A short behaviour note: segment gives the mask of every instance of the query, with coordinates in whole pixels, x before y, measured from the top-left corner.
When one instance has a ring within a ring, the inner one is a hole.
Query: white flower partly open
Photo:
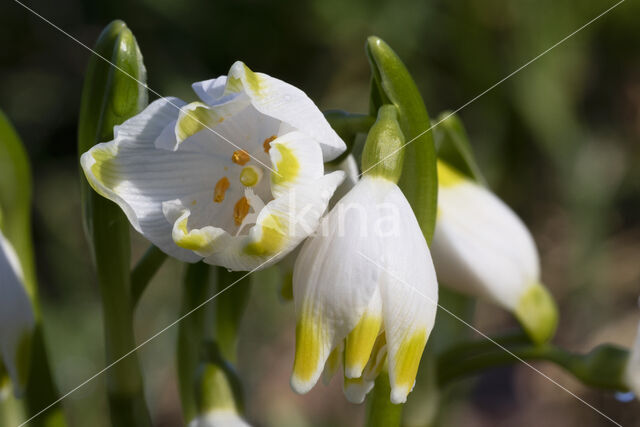
[[[453,168],[442,161],[438,161],[438,213],[432,247],[433,258],[440,283],[464,293],[485,298],[513,312],[533,339],[540,342],[548,340],[556,329],[557,314],[553,300],[540,281],[539,257],[532,236],[523,223],[509,207],[486,188],[470,180]]]
[[[352,402],[362,402],[387,358],[391,388],[391,402],[404,402],[412,389],[421,356],[434,323],[437,303],[437,282],[428,247],[411,207],[396,184],[382,177],[365,175],[345,197],[341,199],[323,220],[316,235],[309,238],[302,247],[294,268],[293,291],[297,316],[296,351],[291,384],[296,392],[305,393],[314,386],[324,368],[329,376],[344,362],[345,394]]]
[[[168,254],[184,261],[193,262],[204,258],[205,262],[237,270],[248,270],[276,262],[316,228],[331,196],[344,177],[342,171],[324,175],[323,162],[337,157],[345,148],[345,144],[333,130],[313,102],[299,89],[267,75],[253,72],[241,62],[235,62],[227,76],[193,84],[193,89],[202,100],[188,104],[176,98],[163,98],[152,103],[142,112],[114,129],[114,141],[97,145],[81,156],[81,163],[90,184],[97,192],[120,206],[135,229]]]
[[[0,382],[2,382],[2,364],[12,380],[15,394],[20,396],[27,381],[28,372],[31,340],[35,323],[35,319],[32,305],[24,284],[23,272],[17,255],[10,243],[0,231],[0,357]]]

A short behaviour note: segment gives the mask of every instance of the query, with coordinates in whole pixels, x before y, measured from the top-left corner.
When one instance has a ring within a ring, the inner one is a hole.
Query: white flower
[[[625,379],[628,386],[635,396],[640,399],[640,324],[638,330],[633,348],[630,351],[629,359],[625,371]]]
[[[220,409],[222,410],[213,410],[192,420],[188,425],[188,427],[251,427],[235,410]]]
[[[297,317],[296,352],[291,384],[296,392],[305,393],[315,385],[325,365],[329,375],[344,361],[345,393],[350,401],[361,402],[371,387],[387,356],[392,403],[404,402],[413,387],[419,362],[435,319],[437,299],[437,282],[428,247],[411,208],[401,191],[394,183],[384,178],[367,175],[340,201],[323,220],[316,234],[306,241],[296,262],[293,280],[295,308]]]
[[[332,129],[312,101],[300,90],[275,78],[249,70],[242,62],[235,62],[227,76],[194,84],[193,89],[202,101],[187,104],[176,98],[163,98],[152,103],[142,112],[114,129],[114,141],[97,145],[81,156],[81,163],[90,184],[97,192],[120,206],[135,229],[165,252],[183,261],[194,262],[203,258],[205,262],[237,270],[248,270],[277,261],[314,230],[331,196],[343,177],[341,172],[324,175],[323,162],[335,158],[345,149],[344,143]]]
[[[532,236],[523,223],[507,205],[487,189],[470,180],[442,161],[438,161],[438,213],[432,247],[433,258],[440,283],[464,293],[488,299],[513,312],[533,339],[545,342],[555,331],[557,316],[552,298],[540,282],[540,270],[538,253]]]
[[[32,305],[24,284],[24,279],[20,262],[14,249],[0,231],[0,357],[0,371],[2,371],[1,364],[5,367],[13,383],[15,394],[19,396],[22,392],[27,380],[28,372],[31,339],[35,323],[35,319]]]

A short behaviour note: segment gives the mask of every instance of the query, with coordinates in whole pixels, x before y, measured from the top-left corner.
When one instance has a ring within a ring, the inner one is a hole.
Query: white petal
[[[243,270],[247,271],[268,266],[273,264],[284,257],[309,235],[315,231],[333,193],[344,178],[343,172],[334,172],[308,184],[295,187],[281,196],[269,202],[259,213],[256,224],[250,230],[248,235],[233,237],[230,243],[224,250],[215,253],[206,258],[205,262],[215,265],[219,265],[234,270]]]
[[[274,197],[279,197],[283,195],[289,190],[297,186],[308,184],[323,176],[324,170],[321,150],[319,144],[312,138],[300,132],[294,131],[281,136],[270,143],[269,153],[274,170],[271,175],[271,190]]]
[[[375,382],[374,380],[369,380],[362,378],[345,378],[343,384],[343,390],[344,394],[348,401],[355,404],[359,404],[363,403],[367,394],[373,389]]]
[[[280,80],[261,73],[254,73],[239,60],[230,68],[225,94],[243,91],[250,96],[254,106],[262,113],[282,121],[294,128],[316,139],[321,146],[325,162],[334,159],[346,149],[345,144],[331,127],[315,104],[304,92],[293,86]]]
[[[631,390],[635,394],[637,398],[640,398],[640,324],[639,326],[634,345],[630,352],[629,360],[626,367],[625,376],[627,384]]]
[[[23,282],[23,275],[19,260],[13,248],[6,238],[0,232],[0,352],[1,360],[13,382],[15,394],[20,395],[26,383],[28,371],[31,339],[35,323],[34,312]]]
[[[350,193],[345,196],[323,220],[316,235],[306,241],[296,261],[293,280],[295,307],[298,319],[296,346],[296,358],[291,383],[295,391],[304,393],[311,389],[315,384],[332,349],[340,343],[359,322],[377,288],[379,273],[360,253],[376,258],[381,249],[374,230],[376,207],[379,196],[376,188],[363,179]]]
[[[192,84],[192,88],[198,97],[207,104],[212,105],[219,101],[219,99],[223,97],[224,91],[226,84],[227,78],[225,75],[220,77]]]
[[[178,110],[167,99],[160,99],[149,105],[145,110],[116,129],[116,140],[96,145],[81,157],[81,165],[90,184],[100,194],[118,204],[123,210],[134,228],[166,253],[184,261],[193,262],[201,258],[191,251],[177,246],[171,237],[173,225],[164,217],[162,202],[178,198],[202,204],[211,198],[215,184],[224,174],[221,160],[214,155],[203,154],[193,150],[169,151],[155,147],[156,139],[167,125],[177,118]],[[215,209],[208,214],[215,215]]]
[[[394,185],[386,200],[398,209],[397,215],[401,219],[395,232],[385,239],[385,253],[378,260],[378,265],[382,272],[380,287],[382,299],[384,324],[387,345],[389,377],[392,389],[391,400],[395,404],[404,402],[408,393],[412,390],[419,363],[422,353],[434,324],[437,310],[438,292],[436,275],[428,247],[411,207],[398,187]]]
[[[465,181],[456,185],[440,187],[438,206],[439,212],[432,247],[432,252],[439,279],[442,284],[468,294],[487,298],[512,311],[530,285],[539,282],[539,261],[535,244],[529,232],[520,219],[496,196],[484,188],[469,181]]]
[[[199,416],[191,421],[188,425],[188,427],[251,427],[237,412],[230,410],[215,410],[203,415]]]

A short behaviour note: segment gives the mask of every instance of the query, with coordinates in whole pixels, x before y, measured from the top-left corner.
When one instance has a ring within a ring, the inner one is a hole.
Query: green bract
[[[398,122],[406,140],[404,165],[399,185],[413,209],[426,240],[430,244],[433,236],[437,211],[437,185],[436,156],[433,136],[430,130],[431,122],[422,98],[410,74],[398,56],[385,42],[373,35],[367,39],[366,49],[374,77],[373,101],[391,103],[398,109]],[[376,95],[376,86],[382,93]]]

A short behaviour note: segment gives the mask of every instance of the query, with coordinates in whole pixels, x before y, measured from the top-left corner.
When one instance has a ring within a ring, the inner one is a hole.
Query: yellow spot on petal
[[[405,389],[408,394],[414,384],[419,364],[423,351],[427,341],[427,331],[423,328],[412,333],[402,341],[396,354],[394,366],[389,368],[393,370],[395,383],[391,386]]]
[[[532,283],[520,298],[514,311],[514,314],[521,324],[531,339],[537,344],[541,344],[552,338],[556,330],[558,321],[558,314],[555,302],[548,290],[542,284],[536,283]]]
[[[193,200],[191,204],[194,205],[198,204],[197,203],[197,200]]]
[[[300,167],[299,161],[292,150],[283,144],[276,144],[275,148],[280,154],[280,160],[275,163],[275,168],[278,173],[271,173],[272,183],[275,185],[281,185],[294,180],[298,175]]]
[[[319,370],[321,361],[320,356],[324,349],[324,343],[326,339],[326,330],[320,321],[309,313],[308,310],[304,310],[296,326],[296,345],[293,374],[299,381],[306,382],[312,380]]]
[[[250,208],[250,205],[246,197],[241,197],[236,203],[234,207],[234,221],[237,226],[241,225],[244,219],[248,213]]]
[[[243,185],[247,187],[252,187],[256,185],[260,180],[262,176],[262,172],[256,168],[252,166],[248,166],[243,168],[240,175],[240,180]]]
[[[365,313],[356,326],[348,335],[346,339],[345,356],[345,375],[350,378],[355,378],[360,376],[369,359],[381,326],[382,320],[381,315]]]
[[[181,109],[180,114],[175,126],[175,133],[178,142],[181,142],[204,129],[210,128],[218,123],[221,117],[218,113],[202,102],[194,102]]]
[[[249,154],[244,150],[235,150],[234,152],[231,159],[233,163],[243,166],[250,161],[251,158]]]
[[[275,140],[277,137],[274,135],[272,135],[264,140],[263,144],[263,148],[265,153],[268,153],[271,147],[271,142]]]
[[[260,226],[261,233],[260,240],[249,243],[244,250],[246,254],[257,256],[267,256],[277,254],[282,248],[286,240],[286,233],[287,231],[286,224],[276,216],[272,214],[266,217],[261,221]]]
[[[209,250],[211,247],[213,242],[207,237],[207,235],[200,230],[196,230],[188,231],[187,226],[188,218],[186,217],[178,223],[175,226],[180,233],[173,233],[173,238],[175,243],[182,248],[197,251]]]
[[[438,159],[437,164],[437,168],[438,182],[439,186],[446,187],[452,187],[461,183],[465,182],[467,179],[459,172],[455,169],[444,162]]]
[[[227,177],[222,177],[216,184],[214,190],[214,194],[213,201],[216,203],[220,203],[224,200],[226,191],[229,189],[230,183]]]
[[[94,165],[91,166],[91,172],[99,182],[108,188],[112,189],[120,183],[120,179],[115,163],[116,152],[111,151],[109,148],[97,148],[92,150],[91,154],[95,161]]]

